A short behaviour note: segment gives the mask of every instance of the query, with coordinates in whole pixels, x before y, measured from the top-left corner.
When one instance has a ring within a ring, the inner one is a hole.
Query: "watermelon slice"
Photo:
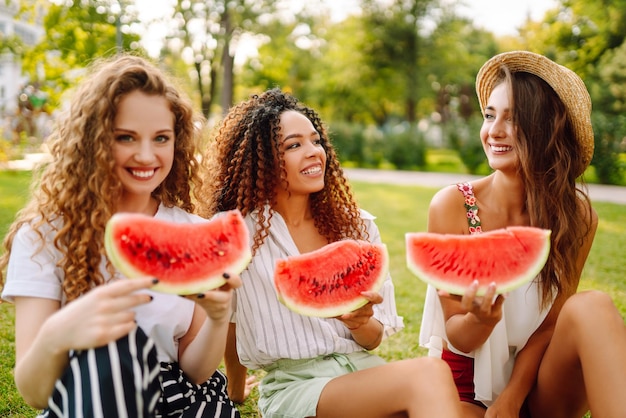
[[[423,281],[452,294],[462,295],[471,283],[476,279],[479,283],[478,296],[484,295],[490,283],[496,282],[496,293],[506,293],[532,280],[542,269],[549,255],[551,230],[532,227],[511,227],[472,235],[463,235],[428,233],[406,233],[407,264],[410,271]]]
[[[247,266],[251,259],[248,229],[239,211],[233,210],[204,223],[178,223],[157,219],[146,215],[129,213],[119,213],[114,215],[107,224],[105,232],[105,249],[112,264],[128,278],[147,277],[156,277],[160,282],[152,288],[160,292],[184,295],[204,292],[218,287],[227,282],[222,273],[238,274]]]
[[[341,240],[327,245],[315,251],[277,260],[275,268],[274,282],[279,300],[290,309],[302,315],[320,317],[336,317],[362,307],[369,301],[360,294],[365,291],[379,291],[388,274],[388,253],[385,245],[358,240]]]

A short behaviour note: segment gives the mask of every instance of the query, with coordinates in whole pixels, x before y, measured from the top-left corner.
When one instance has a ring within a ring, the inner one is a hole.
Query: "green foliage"
[[[592,161],[598,181],[605,184],[623,184],[624,178],[626,171],[626,164],[620,160],[620,152],[623,152],[624,145],[622,143],[623,138],[626,137],[626,117],[622,115],[608,117],[604,114],[595,114],[593,117],[593,122],[595,141],[595,147]]]
[[[50,98],[53,108],[58,105],[62,94],[76,82],[84,68],[94,59],[115,54],[119,49],[143,52],[139,45],[139,36],[131,32],[130,27],[137,22],[137,15],[134,6],[125,1],[109,0],[84,0],[72,2],[61,2],[46,4],[47,10],[44,21],[45,36],[41,42],[27,51],[23,56],[23,68],[33,82],[37,81]],[[121,5],[120,13],[114,10]]]
[[[426,164],[426,145],[423,133],[406,123],[389,124],[380,129],[372,125],[366,127],[359,124],[335,123],[330,130],[331,138],[341,160],[351,166],[380,168],[381,167],[410,170],[423,168]]]
[[[482,118],[473,115],[464,126],[456,126],[454,130],[449,135],[457,137],[457,141],[450,141],[451,145],[457,144],[456,148],[462,162],[467,170],[469,174],[476,174],[481,166],[486,162],[483,146],[480,137],[480,130],[482,123]],[[454,145],[452,148],[455,149]]]

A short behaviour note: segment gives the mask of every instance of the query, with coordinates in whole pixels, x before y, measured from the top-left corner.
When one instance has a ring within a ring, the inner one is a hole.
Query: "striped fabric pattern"
[[[199,385],[190,382],[176,362],[168,363],[158,361],[155,343],[139,327],[125,337],[99,348],[70,353],[70,362],[62,377],[56,382],[54,391],[49,400],[49,407],[40,414],[37,418],[71,418],[75,417],[112,418],[156,418],[173,417],[240,418],[240,413],[225,391],[227,379],[218,369],[209,380]]]
[[[145,335],[141,329],[136,328],[125,337],[99,348],[71,353],[69,365],[62,377],[56,382],[54,391],[49,401],[49,407],[38,417],[92,417],[96,418],[115,417],[123,418],[132,417],[151,417],[161,394],[159,375],[160,366],[158,364],[154,342]]]

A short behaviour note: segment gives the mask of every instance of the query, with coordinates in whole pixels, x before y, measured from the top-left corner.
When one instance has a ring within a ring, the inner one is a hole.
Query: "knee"
[[[594,290],[589,290],[572,295],[564,304],[560,314],[563,318],[563,320],[572,321],[576,323],[604,322],[619,319],[621,322],[621,317],[611,297],[605,292]]]
[[[431,382],[452,381],[452,374],[450,368],[446,362],[439,358],[435,357],[421,357],[410,360],[412,367],[406,369],[410,376],[423,376],[425,380]]]

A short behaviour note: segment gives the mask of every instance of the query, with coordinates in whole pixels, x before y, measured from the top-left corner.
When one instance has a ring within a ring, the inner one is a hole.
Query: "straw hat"
[[[526,51],[513,51],[496,55],[486,62],[479,71],[476,80],[476,89],[482,113],[487,104],[489,96],[495,85],[499,81],[501,66],[505,65],[511,73],[520,72],[525,72],[533,74],[541,78],[551,86],[564,103],[570,121],[577,139],[582,149],[581,159],[585,168],[590,164],[593,155],[594,145],[594,136],[590,118],[591,112],[591,102],[589,94],[584,83],[580,77],[570,69],[560,65],[541,55]]]

